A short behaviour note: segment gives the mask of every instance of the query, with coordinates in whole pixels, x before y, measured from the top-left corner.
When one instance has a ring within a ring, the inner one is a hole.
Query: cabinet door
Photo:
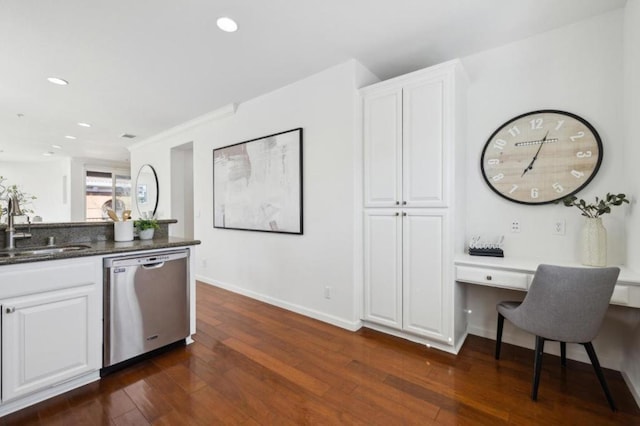
[[[101,337],[99,296],[98,286],[90,285],[74,288],[2,300],[2,400],[7,401],[100,368],[100,345]]]
[[[445,111],[444,82],[442,78],[419,81],[403,88],[403,157],[402,198],[406,205],[412,207],[439,207],[446,206],[445,192],[445,148],[444,141]]]
[[[402,89],[393,89],[367,95],[364,99],[364,200],[365,207],[390,207],[399,205],[401,196],[402,140]]]
[[[447,250],[444,234],[447,217],[445,211],[422,210],[424,211],[408,211],[403,218],[403,328],[413,333],[447,342],[449,338],[448,302],[444,272],[444,261],[443,254]]]
[[[365,247],[364,294],[365,298],[364,307],[364,316],[366,320],[398,329],[402,328],[402,271],[401,264],[402,260],[401,245],[401,217],[397,210],[365,210],[365,228],[364,237]]]

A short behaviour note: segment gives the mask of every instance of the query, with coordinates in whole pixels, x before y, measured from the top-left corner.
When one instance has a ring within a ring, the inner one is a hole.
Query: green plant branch
[[[596,196],[595,199],[595,203],[588,203],[583,199],[579,199],[575,196],[568,196],[557,202],[562,202],[567,207],[577,207],[582,213],[580,215],[591,218],[597,218],[604,214],[611,213],[611,206],[619,206],[625,203],[629,203],[629,200],[627,199],[625,194],[615,194],[607,193],[605,198],[601,199]]]

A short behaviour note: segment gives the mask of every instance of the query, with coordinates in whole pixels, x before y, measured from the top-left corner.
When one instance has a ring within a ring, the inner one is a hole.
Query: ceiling
[[[304,0],[56,0],[0,0],[0,161],[31,159],[37,161],[68,156],[124,161],[129,157],[126,146],[233,102],[240,103],[355,57],[382,80],[454,58],[460,57],[518,40],[622,7],[626,0]],[[237,33],[221,33],[215,23],[220,16],[230,16],[239,23]],[[45,79],[54,76],[69,80],[68,86],[56,86]],[[131,140],[119,137],[125,132],[138,136]],[[78,127],[77,122],[91,123],[91,128]],[[55,152],[48,158],[43,152]]]

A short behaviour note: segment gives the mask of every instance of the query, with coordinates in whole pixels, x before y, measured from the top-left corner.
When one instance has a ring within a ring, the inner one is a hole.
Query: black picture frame
[[[296,128],[214,149],[213,151],[213,228],[303,235],[303,128]]]

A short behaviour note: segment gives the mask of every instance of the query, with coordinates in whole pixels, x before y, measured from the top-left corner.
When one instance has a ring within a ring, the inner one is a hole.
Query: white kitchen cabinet
[[[2,401],[8,401],[100,368],[100,354],[99,349],[100,335],[94,332],[100,327],[99,320],[91,311],[101,299],[94,284],[80,287],[8,299],[2,301]]]
[[[364,127],[364,207],[444,207],[448,202],[446,188],[449,182],[445,168],[448,162],[447,135],[446,130],[451,120],[448,116],[451,101],[444,93],[453,83],[451,72],[433,72],[427,73],[421,72],[397,86],[378,88],[378,85],[363,89]]]
[[[443,64],[372,85],[361,90],[363,101],[363,203],[364,218],[363,243],[363,322],[367,326],[455,352],[464,339],[466,324],[462,310],[463,288],[455,282],[453,257],[464,250],[464,138],[465,80],[459,60]]]
[[[364,308],[364,319],[397,329],[402,329],[402,222],[400,211],[387,209],[370,209],[365,212],[364,225],[364,283],[364,295],[365,299]]]
[[[102,331],[102,274],[101,257],[89,257],[78,259],[60,260],[4,266],[0,269],[0,304],[2,311],[1,342],[2,400],[0,415],[98,379],[101,365]]]
[[[365,274],[365,283],[364,290],[365,300],[364,319],[385,326],[447,343],[452,336],[450,320],[447,314],[449,303],[448,283],[445,279],[445,254],[448,249],[444,237],[447,227],[447,212],[442,209],[367,209],[365,213]]]

